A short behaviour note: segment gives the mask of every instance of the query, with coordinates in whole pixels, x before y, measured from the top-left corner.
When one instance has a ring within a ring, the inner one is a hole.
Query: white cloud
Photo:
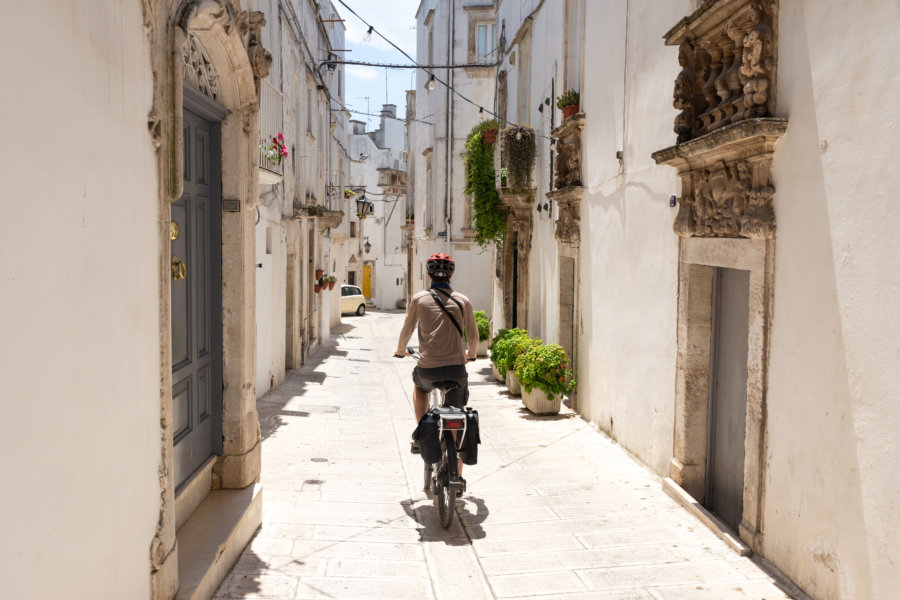
[[[368,67],[356,65],[346,65],[346,76],[366,80],[373,80],[379,77],[379,70],[375,67]]]

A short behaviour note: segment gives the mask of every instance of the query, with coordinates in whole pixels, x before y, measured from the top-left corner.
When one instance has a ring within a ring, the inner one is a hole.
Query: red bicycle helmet
[[[429,274],[437,278],[444,279],[448,278],[454,273],[455,267],[455,263],[450,255],[443,253],[434,253],[426,262],[426,267]]]

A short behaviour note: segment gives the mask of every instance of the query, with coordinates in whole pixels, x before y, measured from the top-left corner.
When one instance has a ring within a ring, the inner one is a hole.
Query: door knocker
[[[171,265],[173,280],[180,280],[186,278],[186,266],[183,261],[179,261],[177,256],[173,256]]]

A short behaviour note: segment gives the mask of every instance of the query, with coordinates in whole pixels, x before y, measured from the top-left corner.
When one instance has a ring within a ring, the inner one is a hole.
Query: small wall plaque
[[[235,199],[224,199],[223,202],[223,212],[240,212],[240,201]]]

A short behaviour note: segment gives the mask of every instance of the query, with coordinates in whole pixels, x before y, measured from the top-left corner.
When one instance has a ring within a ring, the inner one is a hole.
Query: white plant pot
[[[522,392],[523,403],[529,411],[537,415],[546,415],[559,413],[561,406],[562,398],[562,394],[558,394],[549,399],[548,394],[539,388],[535,387],[529,392],[523,389]]]
[[[509,390],[512,395],[520,395],[522,391],[519,381],[516,375],[514,370],[509,369],[506,374],[506,384]]]
[[[497,382],[505,383],[505,378],[501,375],[496,366],[492,363],[492,367],[493,375]]]
[[[489,340],[484,340],[479,342],[477,350],[477,356],[488,356],[488,352],[491,341]]]

